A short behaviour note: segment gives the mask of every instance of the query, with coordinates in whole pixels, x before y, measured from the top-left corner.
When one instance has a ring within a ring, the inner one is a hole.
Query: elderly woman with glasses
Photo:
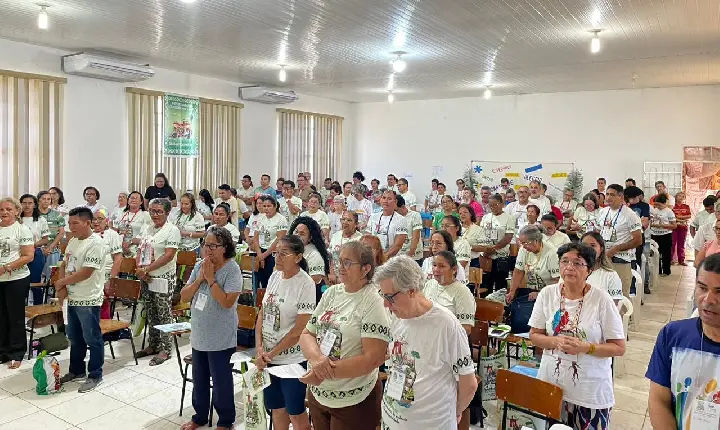
[[[625,337],[621,318],[610,296],[604,291],[589,284],[587,280],[595,265],[595,251],[587,245],[579,243],[569,243],[557,250],[563,282],[546,287],[539,293],[530,318],[530,338],[534,345],[544,349],[538,375],[539,379],[560,386],[563,390],[562,422],[575,430],[610,429],[610,412],[614,404],[612,368],[612,357],[621,356],[625,354]]]
[[[315,430],[360,429],[376,428],[380,422],[381,385],[378,376],[378,368],[385,360],[385,356],[390,338],[389,333],[390,317],[383,307],[383,300],[377,293],[377,287],[371,283],[375,268],[372,250],[359,242],[350,242],[342,246],[340,254],[340,284],[333,286],[326,291],[301,336],[300,343],[303,354],[308,360],[309,372],[300,380],[310,386],[308,393],[309,408]]]
[[[237,334],[238,318],[236,310],[238,298],[242,288],[242,276],[240,268],[234,260],[235,254],[235,242],[225,228],[211,227],[204,241],[204,259],[195,264],[187,285],[181,290],[181,300],[192,303],[191,323],[193,332],[191,337],[193,390],[192,401],[195,412],[191,421],[181,426],[182,430],[192,430],[207,425],[211,406],[218,412],[217,429],[232,429],[236,417],[232,371],[230,358],[237,348]],[[211,405],[211,378],[212,380],[213,400]]]
[[[146,226],[141,234],[140,243],[136,259],[136,276],[142,281],[144,302],[146,307],[149,336],[148,348],[137,352],[136,358],[157,354],[149,361],[151,366],[162,364],[170,358],[171,350],[171,340],[170,335],[153,328],[157,325],[172,323],[170,303],[176,284],[176,254],[181,242],[180,230],[167,220],[172,207],[170,200],[162,198],[150,200],[149,211],[152,223]]]
[[[97,210],[102,208],[107,210],[107,207],[103,205],[99,202],[100,197],[100,193],[97,187],[89,186],[84,189],[83,193],[83,197],[86,202],[86,205],[80,205],[86,207],[93,212]]]
[[[329,249],[331,256],[331,260],[330,271],[328,276],[329,284],[334,286],[337,282],[339,271],[339,255],[342,245],[349,242],[360,240],[363,234],[358,231],[358,215],[350,211],[346,211],[342,213],[341,221],[342,229],[331,235]]]
[[[538,226],[528,225],[520,230],[518,243],[522,246],[518,253],[509,291],[506,296],[506,301],[510,303],[517,298],[526,298],[531,301],[535,300],[541,290],[547,286],[558,282],[560,275],[560,269],[557,254],[557,249],[549,243],[544,241],[544,235]]]
[[[365,197],[367,193],[367,187],[360,183],[352,186],[352,194],[355,198],[353,201],[351,198],[347,208],[350,211],[355,212],[358,216],[360,229],[364,230],[373,212],[372,202]]]
[[[320,194],[314,192],[309,195],[307,202],[307,210],[299,215],[302,217],[310,217],[318,223],[321,229],[325,242],[329,244],[330,238],[330,221],[328,215],[322,209],[322,198]]]
[[[413,259],[406,256],[396,256],[378,269],[374,279],[384,299],[384,304],[394,316],[391,323],[390,333],[393,340],[390,356],[389,377],[385,387],[382,405],[382,428],[391,430],[440,429],[456,429],[461,415],[468,406],[476,391],[477,385],[466,332],[461,327],[457,319],[441,305],[425,297],[426,283],[422,272]]]
[[[422,271],[427,279],[433,279],[433,266],[434,257],[442,251],[448,251],[455,254],[453,237],[446,231],[442,230],[432,233],[429,243],[431,256],[425,259],[422,266]],[[456,279],[462,283],[465,283],[467,279],[466,273],[462,266],[463,265],[457,265]]]
[[[474,323],[476,303],[474,298],[468,287],[457,280],[457,272],[459,265],[453,253],[449,251],[442,251],[433,257],[433,279],[427,280],[424,289],[424,293],[427,298],[452,312],[469,335]]]
[[[105,255],[105,291],[108,292],[110,287],[110,279],[118,277],[122,260],[122,240],[119,234],[108,227],[108,215],[106,209],[98,209],[93,215],[93,219],[91,224],[94,234],[98,235],[106,246],[108,251]],[[109,300],[105,299],[102,305],[100,315],[101,319],[111,319],[110,306]]]

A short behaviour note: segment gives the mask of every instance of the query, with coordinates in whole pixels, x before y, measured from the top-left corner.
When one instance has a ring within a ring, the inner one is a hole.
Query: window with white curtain
[[[26,193],[35,194],[52,186],[61,186],[62,125],[63,89],[67,79],[47,76],[0,70],[0,196],[19,196]]]

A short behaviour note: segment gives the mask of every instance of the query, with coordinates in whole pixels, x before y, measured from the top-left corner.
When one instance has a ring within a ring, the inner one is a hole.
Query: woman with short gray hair
[[[348,210],[358,214],[359,221],[358,226],[360,231],[364,230],[373,212],[372,203],[371,201],[365,198],[367,191],[367,187],[361,183],[353,185],[351,191],[355,199],[350,201],[348,205]]]
[[[157,325],[172,323],[170,303],[176,284],[176,254],[180,245],[181,237],[179,228],[167,221],[172,206],[170,200],[163,198],[157,198],[150,201],[149,212],[152,222],[144,227],[140,236],[140,243],[136,258],[136,276],[142,281],[144,302],[146,307],[149,335],[148,348],[137,352],[135,356],[139,358],[156,354],[149,364],[153,366],[161,364],[169,359],[172,349],[170,335],[153,328]]]
[[[535,300],[540,290],[544,287],[558,282],[560,273],[557,251],[550,243],[543,240],[544,236],[540,226],[532,225],[527,225],[520,230],[518,244],[522,246],[518,254],[512,277],[510,290],[507,294],[506,299],[508,303],[516,299],[525,298],[531,301]]]
[[[416,262],[406,255],[400,255],[392,258],[377,270],[373,280],[379,287],[385,306],[397,317],[392,319],[390,334],[394,341],[391,350],[389,370],[390,377],[386,383],[382,403],[382,428],[392,430],[412,430],[420,428],[456,429],[460,417],[473,398],[477,385],[466,332],[452,313],[424,296],[424,275]],[[446,405],[455,405],[454,409]]]

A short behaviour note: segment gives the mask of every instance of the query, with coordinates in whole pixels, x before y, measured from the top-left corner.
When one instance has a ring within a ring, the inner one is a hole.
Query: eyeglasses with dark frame
[[[219,248],[224,248],[224,245],[220,244],[210,244],[206,242],[206,243],[203,244],[204,247],[211,250],[215,250]]]
[[[354,265],[362,265],[362,263],[349,260],[345,259],[341,259],[339,262],[341,266],[348,270]]]
[[[403,293],[400,291],[396,292],[392,294],[386,294],[381,291],[383,290],[378,290],[378,294],[384,299],[388,301],[390,304],[394,304],[394,299],[397,295]]]

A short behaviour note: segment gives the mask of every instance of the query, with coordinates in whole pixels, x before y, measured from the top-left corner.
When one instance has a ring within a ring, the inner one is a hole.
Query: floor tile
[[[79,424],[78,427],[83,430],[104,430],[108,429],[108,423],[122,423],[121,428],[124,430],[139,430],[147,428],[157,422],[162,420],[158,417],[129,405],[125,406],[83,423]]]
[[[92,391],[72,400],[60,404],[47,409],[48,412],[63,420],[68,422],[76,426],[94,418],[98,417],[125,406],[123,403],[102,394],[96,391]]]
[[[23,430],[32,429],[55,430],[64,430],[73,428],[73,425],[60,419],[45,411],[39,411],[22,417],[0,426],[0,430]]]
[[[610,427],[614,430],[639,430],[643,428],[645,418],[645,414],[636,414],[617,409],[614,409],[611,414]]]
[[[49,395],[37,395],[35,388],[19,394],[18,397],[40,408],[45,410],[49,408],[74,399],[83,395],[77,391],[81,384],[77,382],[70,382],[62,386],[62,391],[58,393]]]
[[[615,409],[638,414],[640,413],[645,414],[648,408],[648,396],[647,392],[622,389],[616,386],[614,391],[615,399]]]
[[[39,408],[17,397],[7,397],[7,398],[0,400],[0,424],[4,424],[12,421],[21,418],[39,411]]]
[[[131,405],[137,408],[162,418],[169,419],[179,414],[179,409],[182,391],[180,387],[172,386],[136,401]],[[185,392],[185,400],[184,407],[192,406],[192,387],[190,386]]]
[[[163,390],[171,386],[171,385],[154,378],[141,374],[137,374],[124,381],[116,383],[106,387],[101,386],[97,391],[122,402],[129,404]]]
[[[0,380],[0,389],[1,389],[14,395],[27,391],[36,387],[36,382],[33,377],[32,372],[28,371],[22,371],[6,377]]]

